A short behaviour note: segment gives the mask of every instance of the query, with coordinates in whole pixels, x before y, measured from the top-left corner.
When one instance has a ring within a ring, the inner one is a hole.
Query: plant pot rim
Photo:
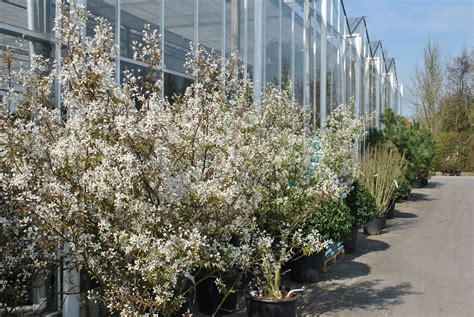
[[[283,299],[273,299],[257,297],[247,296],[246,299],[249,300],[257,302],[268,303],[279,303],[292,302],[298,300],[303,295],[299,294],[296,294],[298,295],[289,298]]]

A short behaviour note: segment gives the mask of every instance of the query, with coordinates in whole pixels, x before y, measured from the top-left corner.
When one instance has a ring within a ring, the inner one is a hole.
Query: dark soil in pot
[[[219,305],[225,297],[224,294],[219,293],[219,291],[215,283],[216,277],[210,277],[199,283],[196,287],[196,300],[198,304],[199,311],[205,314],[211,315],[216,311]],[[237,291],[236,291],[229,294],[221,306],[216,315],[223,315],[232,313],[236,310],[239,296]],[[232,275],[224,278],[224,282],[226,286],[230,288],[234,283],[237,277]]]
[[[386,220],[386,219],[385,215],[381,216],[378,216],[373,219],[369,222],[367,224],[365,228],[364,229],[364,233],[368,235],[378,235],[382,233],[382,231],[383,225]]]
[[[350,236],[345,240],[343,241],[345,253],[351,253],[355,252],[357,243],[358,232],[359,228],[357,227],[352,227]]]
[[[247,316],[252,317],[296,317],[297,315],[298,303],[301,298],[301,295],[299,295],[288,299],[276,300],[270,300],[253,298],[251,297],[247,298]]]
[[[386,213],[386,219],[393,219],[395,216],[395,199],[392,199],[390,203]]]
[[[324,265],[324,252],[319,252],[306,256],[302,256],[286,264],[290,271],[289,274],[290,278],[293,282],[306,284],[310,284],[318,282],[320,280]]]

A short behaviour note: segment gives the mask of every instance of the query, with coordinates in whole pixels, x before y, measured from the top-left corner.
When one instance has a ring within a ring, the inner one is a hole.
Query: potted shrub
[[[361,160],[361,166],[363,173],[359,180],[371,193],[374,196],[376,205],[376,215],[366,226],[364,230],[365,234],[380,234],[386,220],[386,212],[393,197],[396,186],[396,180],[400,178],[403,174],[404,168],[404,160],[395,147],[389,143],[380,146],[370,147]]]
[[[410,198],[411,192],[411,184],[405,176],[403,176],[397,181],[398,186],[396,189],[395,193],[395,197],[396,201],[402,201],[407,200]]]
[[[355,251],[357,243],[357,238],[358,230],[366,225],[370,221],[373,219],[376,211],[376,204],[373,196],[366,187],[357,180],[353,185],[352,189],[346,197],[345,202],[349,208],[352,219],[352,228],[350,237],[344,241],[345,253],[351,253]]]
[[[318,231],[324,240],[338,241],[342,241],[348,238],[350,234],[352,225],[349,208],[345,205],[343,199],[334,201],[322,202],[310,216],[307,222],[307,226],[304,231],[310,232],[315,229]],[[324,250],[320,252],[314,253],[310,255],[306,255],[298,254],[296,258],[291,260],[288,264],[290,277],[295,282],[308,284],[318,282],[323,271],[323,267],[325,259]]]
[[[324,250],[330,242],[323,239],[315,228],[307,228],[308,220],[321,203],[338,199],[344,187],[333,170],[322,160],[313,160],[316,151],[324,151],[325,145],[315,148],[311,139],[305,131],[302,109],[292,99],[290,93],[274,91],[270,86],[263,96],[260,111],[262,117],[258,142],[255,151],[262,154],[256,163],[255,169],[261,174],[254,188],[258,193],[258,203],[254,208],[255,219],[258,229],[253,235],[253,252],[251,270],[253,278],[250,284],[250,292],[247,298],[247,311],[249,316],[295,316],[300,294],[294,290],[286,290],[281,286],[282,267],[297,254],[308,255]]]

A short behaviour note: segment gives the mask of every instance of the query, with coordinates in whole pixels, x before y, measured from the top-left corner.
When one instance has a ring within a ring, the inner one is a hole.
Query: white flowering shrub
[[[322,165],[331,169],[345,185],[342,193],[347,193],[351,186],[352,182],[358,178],[361,172],[355,153],[355,146],[357,141],[362,141],[366,135],[367,124],[372,120],[365,117],[355,118],[353,101],[349,104],[342,104],[329,114],[323,125],[323,128],[320,134],[320,146],[318,153]]]
[[[316,150],[313,146],[313,136],[306,131],[304,123],[308,113],[291,96],[290,91],[281,91],[273,87],[268,87],[262,97],[259,107],[260,122],[255,139],[256,145],[252,152],[256,155],[258,181],[255,185],[258,205],[255,214],[258,229],[255,234],[253,262],[256,288],[251,292],[256,296],[268,298],[282,298],[287,295],[281,292],[281,269],[283,264],[299,254],[309,254],[323,250],[330,241],[324,241],[316,230],[307,230],[307,220],[322,201],[338,199],[341,193],[341,185],[337,175],[323,162],[319,162],[315,166],[313,159]]]
[[[9,112],[3,104],[0,120],[0,151],[2,170],[0,177],[2,192],[1,238],[29,246],[24,252],[12,251],[2,258],[2,274],[12,274],[11,268],[19,261],[31,261],[24,271],[30,274],[35,267],[43,269],[54,260],[53,253],[67,243],[70,251],[62,254],[97,280],[101,287],[90,294],[94,298],[103,301],[111,311],[129,315],[140,313],[158,313],[166,317],[178,310],[195,283],[211,272],[255,272],[260,296],[281,298],[280,271],[282,264],[300,252],[308,254],[324,249],[330,241],[323,241],[317,231],[303,232],[307,219],[322,201],[338,199],[345,188],[347,180],[353,178],[353,140],[363,124],[351,117],[346,108],[339,108],[329,120],[319,147],[314,148],[312,137],[305,129],[306,112],[291,96],[290,92],[268,86],[257,106],[252,101],[252,83],[245,81],[235,53],[226,62],[216,54],[193,46],[185,67],[195,80],[182,96],[163,100],[161,91],[159,38],[156,31],[145,28],[143,42],[135,45],[135,58],[150,66],[147,73],[127,72],[123,85],[116,84],[116,49],[110,24],[98,17],[93,38],[85,36],[86,10],[69,1],[67,11],[61,5],[56,27],[67,53],[51,74],[47,74],[44,61],[34,59],[31,70],[23,75],[25,92],[20,98],[7,98],[17,111]],[[49,100],[53,73],[57,75],[63,89],[60,94],[61,103],[56,109]],[[7,246],[14,251],[13,242]]]
[[[51,197],[42,193],[42,187],[49,181],[44,168],[49,165],[49,158],[45,155],[50,148],[50,139],[59,137],[61,122],[54,119],[56,112],[49,100],[49,87],[53,79],[46,62],[34,57],[29,70],[22,70],[17,74],[10,74],[23,88],[23,93],[19,94],[10,89],[7,93],[0,108],[0,272],[0,305],[10,308],[25,304],[28,300],[33,280],[44,278],[56,259],[55,251],[59,245],[59,239],[55,239],[55,235],[51,234],[52,227],[50,221],[39,213],[39,202],[43,201],[47,204]],[[16,110],[12,114],[11,109]]]

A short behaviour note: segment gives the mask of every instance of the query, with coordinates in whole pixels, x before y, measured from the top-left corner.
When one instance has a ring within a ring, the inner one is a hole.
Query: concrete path
[[[359,232],[358,252],[348,256],[324,276],[324,280],[308,287],[302,312],[304,316],[456,316],[474,316],[474,177],[466,176],[455,177],[437,176],[430,180],[428,187],[421,189],[414,189],[411,200],[396,205],[396,218],[388,221],[387,226],[382,235],[368,237]]]

